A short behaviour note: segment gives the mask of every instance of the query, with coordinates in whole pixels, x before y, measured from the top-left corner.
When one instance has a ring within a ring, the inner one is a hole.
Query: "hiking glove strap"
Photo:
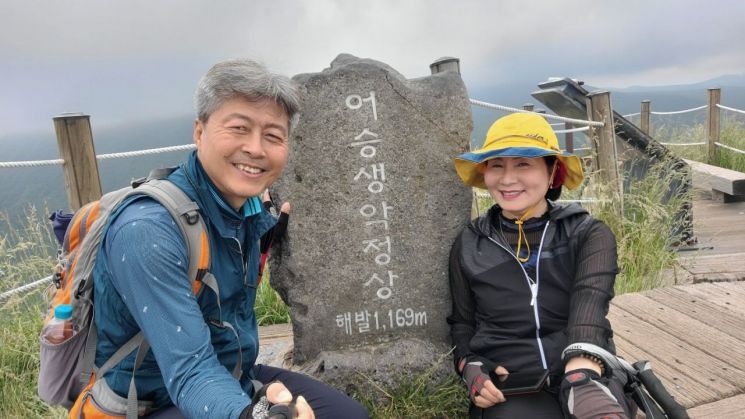
[[[601,383],[600,376],[596,371],[589,369],[576,369],[565,373],[560,386],[560,398],[565,417],[573,419],[598,419],[602,418],[615,419],[628,419],[626,414],[608,387]]]

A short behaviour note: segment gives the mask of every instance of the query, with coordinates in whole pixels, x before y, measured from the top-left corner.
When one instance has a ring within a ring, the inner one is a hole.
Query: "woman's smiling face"
[[[533,208],[528,217],[542,215],[548,208],[545,195],[549,188],[550,178],[550,171],[545,159],[541,157],[535,158],[511,157],[499,157],[486,161],[484,172],[484,181],[491,196],[500,207],[506,217],[516,219],[521,217],[529,210]]]

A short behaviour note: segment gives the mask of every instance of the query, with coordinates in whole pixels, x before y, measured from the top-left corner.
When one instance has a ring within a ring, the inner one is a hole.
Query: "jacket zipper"
[[[542,251],[543,244],[550,222],[551,221],[547,221],[542,234],[539,246],[538,253],[536,260],[536,279],[532,280],[528,275],[523,266],[514,254],[506,247],[491,237],[487,236],[488,239],[511,255],[518,264],[523,272],[527,283],[531,292],[531,298],[530,305],[533,309],[534,316],[536,327],[536,338],[539,349],[542,365],[544,370],[548,369],[547,363],[543,346],[540,336],[540,323],[538,311],[538,303],[537,299],[539,288],[540,277],[539,273],[540,263],[540,255]]]
[[[248,284],[246,278],[247,262],[244,262],[244,258],[243,253],[242,246],[240,242],[237,237],[233,237],[238,246],[240,259],[242,268],[242,275],[244,286],[248,286]]]

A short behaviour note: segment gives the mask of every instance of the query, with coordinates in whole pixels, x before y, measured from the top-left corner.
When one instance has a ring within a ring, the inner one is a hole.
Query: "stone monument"
[[[468,94],[459,74],[451,71],[409,81],[384,63],[340,54],[324,72],[294,76],[300,87],[303,102],[299,124],[290,141],[290,157],[285,173],[272,190],[275,200],[292,202],[287,238],[271,257],[271,282],[290,306],[294,339],[293,366],[345,391],[356,382],[366,386],[363,376],[388,385],[439,364],[442,371],[451,369],[449,329],[446,321],[451,309],[447,269],[450,246],[470,218],[471,190],[460,183],[451,159],[468,148],[472,125]]]

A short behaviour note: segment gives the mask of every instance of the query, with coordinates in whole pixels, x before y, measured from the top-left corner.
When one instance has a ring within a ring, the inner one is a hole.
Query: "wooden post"
[[[523,110],[529,111],[533,111],[534,109],[534,105],[531,103],[525,103],[523,106]]]
[[[460,74],[459,58],[450,57],[441,57],[431,64],[430,65],[431,74],[435,74],[447,71],[453,71]]]
[[[592,127],[592,143],[594,157],[594,169],[597,170],[602,188],[608,191],[617,213],[621,215],[623,211],[621,178],[618,171],[618,159],[615,135],[613,113],[610,98],[610,93],[606,91],[591,92],[587,98],[588,120],[603,122],[605,126],[599,127]]]
[[[63,169],[69,206],[71,210],[76,210],[89,202],[99,199],[102,193],[94,147],[89,115],[85,115],[81,113],[69,113],[53,117],[60,157],[64,160]]]
[[[649,135],[650,133],[650,125],[651,105],[650,100],[644,100],[641,102],[640,121],[640,129],[645,133]]]
[[[708,106],[706,122],[706,132],[708,152],[708,159],[707,163],[714,164],[716,155],[716,142],[719,142],[720,138],[720,110],[717,106],[721,100],[721,88],[710,88],[708,91]]]
[[[568,132],[564,134],[565,136],[565,145],[566,151],[570,153],[574,153],[573,133],[572,132]],[[573,125],[571,123],[567,122],[565,124],[565,130],[569,130],[573,129]]]

